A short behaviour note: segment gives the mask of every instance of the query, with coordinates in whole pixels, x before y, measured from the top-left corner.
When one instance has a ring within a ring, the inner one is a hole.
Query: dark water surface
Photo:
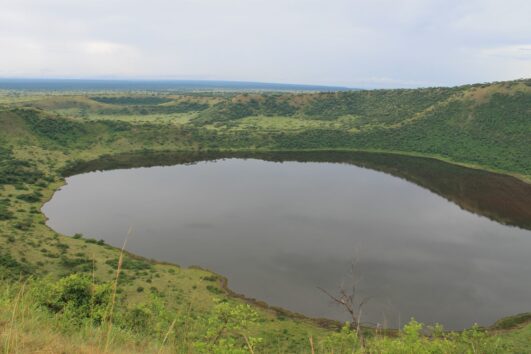
[[[312,316],[345,319],[343,313],[329,301],[319,287],[335,293],[343,282],[348,285],[348,274],[353,260],[357,261],[358,286],[363,295],[373,297],[364,310],[364,320],[394,327],[412,317],[427,323],[439,322],[450,328],[465,328],[476,322],[487,326],[502,316],[531,311],[531,186],[509,177],[458,167],[433,160],[377,154],[321,154],[281,154],[257,156],[270,161],[232,156],[228,159],[214,161],[211,155],[146,157],[125,156],[108,158],[79,167],[70,173],[101,169],[171,164],[207,160],[193,164],[84,173],[67,178],[67,183],[43,209],[53,229],[66,234],[82,233],[120,247],[130,226],[135,230],[128,242],[129,251],[151,258],[187,265],[200,265],[227,276],[232,289],[245,295]]]

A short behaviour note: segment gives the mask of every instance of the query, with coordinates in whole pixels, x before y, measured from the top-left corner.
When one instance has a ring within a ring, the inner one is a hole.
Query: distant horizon
[[[404,89],[438,87],[450,87],[468,85],[489,83],[488,81],[467,83],[460,85],[439,85],[412,87],[372,87],[336,85],[330,85],[299,83],[235,80],[191,79],[173,78],[169,77],[165,78],[141,77],[0,77],[0,89],[13,89],[30,90],[47,89],[45,84],[51,84],[48,89],[66,90],[67,89],[86,89],[90,90],[101,89],[117,90],[122,89],[127,89],[127,84],[143,84],[147,86],[150,84],[162,84],[163,87],[138,87],[139,90],[172,90],[171,84],[176,84],[173,90],[198,89],[231,89],[283,91],[313,91],[322,90],[339,91],[362,90],[385,89]],[[76,87],[51,87],[55,84],[72,84]],[[24,84],[32,84],[36,84],[41,87],[24,87]],[[503,81],[511,81],[524,80],[527,78],[517,78],[513,80],[500,80]],[[94,84],[94,87],[83,87],[83,83],[88,84]],[[98,84],[103,85],[97,89]],[[110,87],[103,87],[106,85]]]
[[[105,90],[135,89],[140,90],[213,90],[217,89],[224,90],[252,90],[275,91],[340,91],[357,90],[360,88],[341,86],[288,83],[266,82],[254,81],[220,80],[171,79],[133,78],[43,78],[9,77],[0,77],[0,89],[43,90],[66,90],[70,89],[81,90],[96,90],[100,89]]]

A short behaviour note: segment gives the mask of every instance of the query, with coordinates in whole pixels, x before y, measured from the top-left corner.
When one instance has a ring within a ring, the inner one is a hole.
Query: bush
[[[40,192],[36,191],[30,194],[21,194],[16,197],[17,199],[25,201],[30,203],[34,203],[40,201],[42,197],[42,195]]]
[[[125,256],[124,257],[122,263],[122,269],[137,270],[145,270],[152,269],[152,265],[149,263],[143,260],[139,260]],[[116,259],[110,259],[105,262],[105,263],[115,269],[118,267],[118,260]]]
[[[0,221],[3,220],[8,220],[13,218],[13,213],[8,209],[10,205],[9,200],[7,199],[3,199],[1,200],[0,201]]]
[[[342,328],[339,332],[331,334],[323,339],[320,343],[320,347],[322,352],[339,353],[355,353],[360,347],[359,339],[355,330],[351,329],[350,323],[347,322]]]
[[[25,276],[33,273],[33,267],[28,264],[24,262],[18,261],[12,257],[9,253],[0,253],[0,281],[3,278],[18,278],[22,275]]]
[[[44,283],[34,288],[35,294],[39,304],[53,313],[65,315],[70,320],[78,324],[87,319],[91,319],[95,323],[101,323],[105,317],[106,312],[110,302],[111,288],[110,284],[93,284],[91,277],[85,275],[73,274],[61,279],[57,282],[51,285]]]

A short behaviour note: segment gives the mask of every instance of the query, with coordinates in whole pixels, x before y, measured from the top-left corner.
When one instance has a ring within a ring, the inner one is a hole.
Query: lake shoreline
[[[341,322],[334,320],[323,318],[315,318],[308,316],[279,307],[269,305],[265,302],[236,292],[230,289],[228,278],[210,270],[199,267],[195,267],[206,271],[219,277],[222,289],[232,298],[242,300],[248,303],[266,310],[271,311],[278,315],[300,321],[307,321],[327,329],[337,329],[341,327]],[[221,154],[228,153],[265,153],[314,152],[328,152],[335,151],[348,153],[349,152],[357,152],[378,153],[402,155],[407,156],[427,158],[445,162],[464,167],[471,168],[462,164],[449,162],[435,157],[377,151],[357,150],[320,150],[297,150],[293,151],[285,150],[274,151],[270,150],[240,150],[178,151],[150,151],[150,152],[174,154],[181,153],[204,153],[213,152]],[[57,191],[67,184],[65,174],[60,180],[53,182],[46,190],[43,194],[44,198],[41,205],[41,209],[46,202],[50,200]],[[175,263],[167,262],[161,262],[128,252],[128,253],[137,258],[156,264],[166,264],[179,267]],[[495,322],[496,323],[516,316],[508,316],[500,319]],[[101,155],[100,159],[106,156],[111,157],[116,155]],[[492,172],[485,169],[477,168],[473,169]],[[47,225],[46,225],[52,232],[57,232]],[[113,248],[119,251],[119,247],[109,246]],[[493,323],[489,328],[495,329]],[[516,177],[509,174],[503,174],[507,176]],[[48,218],[41,211],[46,220]],[[146,153],[146,150],[140,153]],[[525,183],[530,183],[524,180]]]
[[[427,159],[431,159],[461,167],[513,177],[524,183],[531,185],[531,176],[524,175],[505,170],[497,169],[483,165],[457,161],[449,158],[433,154],[426,154],[414,152],[375,149],[337,149],[339,148],[327,149],[320,148],[316,149],[194,149],[161,149],[159,150],[155,149],[137,150],[122,152],[111,154],[106,153],[98,155],[86,160],[81,160],[76,163],[84,164],[104,158],[110,158],[121,155],[164,154],[178,154],[217,153],[221,155],[225,153],[241,153],[245,154],[278,153],[332,153],[336,152],[347,153],[373,153],[394,155],[410,157],[418,157]],[[67,172],[64,176],[68,177],[71,174]],[[74,164],[66,168],[71,168],[76,165]]]

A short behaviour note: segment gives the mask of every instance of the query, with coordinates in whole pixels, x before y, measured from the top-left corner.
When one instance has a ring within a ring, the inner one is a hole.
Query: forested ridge
[[[133,141],[148,149],[169,146],[170,150],[177,141],[184,143],[183,149],[200,149],[327,150],[331,149],[388,151],[424,155],[512,174],[527,178],[531,173],[531,80],[516,81],[446,88],[356,91],[347,91],[327,93],[250,93],[209,95],[187,94],[174,95],[128,96],[121,94],[113,96],[55,96],[11,103],[7,109],[14,109],[25,122],[28,129],[44,141],[69,148],[83,141],[92,146],[97,142],[112,145],[114,139]],[[12,135],[6,133],[6,139],[13,139]]]

